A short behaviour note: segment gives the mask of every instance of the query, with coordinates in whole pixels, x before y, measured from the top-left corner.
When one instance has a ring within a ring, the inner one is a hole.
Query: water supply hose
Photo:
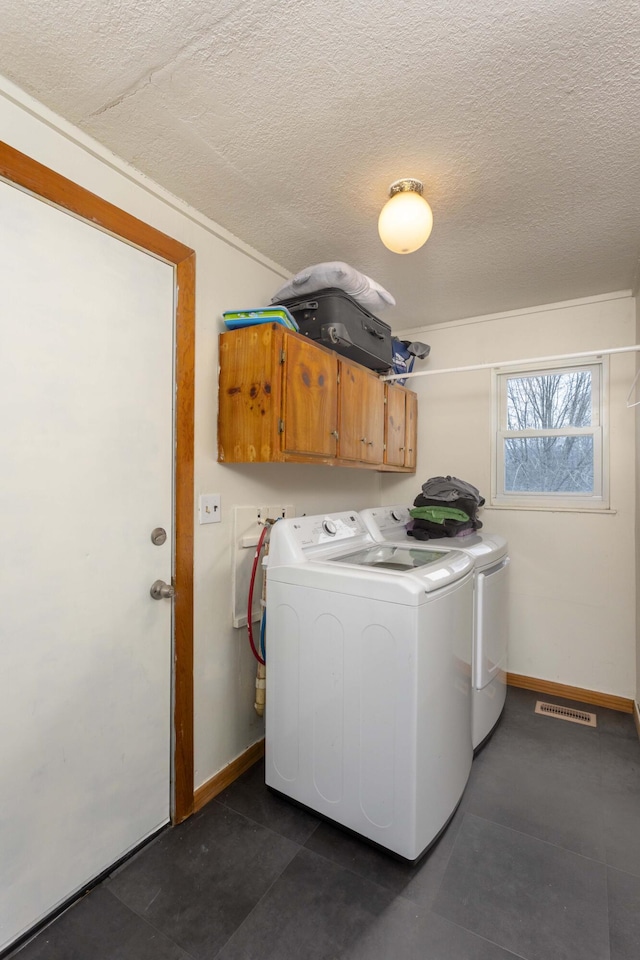
[[[256,647],[253,635],[252,614],[253,594],[257,570],[261,551],[265,548],[265,558],[268,554],[268,549],[271,529],[277,520],[265,519],[264,527],[256,548],[250,582],[247,618],[249,639],[252,651],[258,663],[255,684],[256,689],[254,707],[259,716],[264,716],[266,693],[266,573],[263,579],[261,604],[262,610],[260,625],[259,651]]]
[[[256,574],[258,566],[260,554],[269,529],[269,524],[266,523],[261,533],[254,557],[248,595],[247,624],[249,641],[252,652],[259,664],[265,665],[265,660],[256,647],[253,635],[252,616],[253,596]]]

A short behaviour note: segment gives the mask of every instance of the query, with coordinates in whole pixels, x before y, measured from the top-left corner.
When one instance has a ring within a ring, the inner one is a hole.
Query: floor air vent
[[[547,703],[540,701],[536,701],[535,713],[569,721],[587,726],[596,727],[596,714],[583,711],[556,704]]]

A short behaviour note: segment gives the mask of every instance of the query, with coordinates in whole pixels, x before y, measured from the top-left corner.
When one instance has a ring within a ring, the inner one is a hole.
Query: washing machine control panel
[[[406,532],[405,528],[411,519],[409,506],[395,505],[394,506],[380,507],[373,508],[362,511],[362,516],[367,527],[376,539],[395,538],[402,537]]]
[[[355,549],[376,542],[357,511],[344,511],[337,513],[287,518],[277,521],[271,532],[268,565],[270,569],[286,564],[324,559],[333,552],[344,552],[346,547]]]
[[[301,549],[306,549],[324,544],[335,543],[352,539],[357,536],[366,534],[366,529],[358,513],[349,511],[336,514],[294,518],[291,522],[292,533]]]

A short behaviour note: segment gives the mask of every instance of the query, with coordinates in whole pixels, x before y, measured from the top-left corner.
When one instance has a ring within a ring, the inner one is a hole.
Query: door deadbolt
[[[168,584],[161,580],[156,580],[152,585],[150,589],[150,595],[154,600],[169,599],[173,598],[175,595],[175,588],[172,584]]]
[[[165,543],[167,538],[167,534],[165,529],[161,527],[155,527],[151,534],[151,540],[154,545],[161,545]]]

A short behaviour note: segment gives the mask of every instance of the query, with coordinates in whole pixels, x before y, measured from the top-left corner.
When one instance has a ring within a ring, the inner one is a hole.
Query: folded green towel
[[[470,517],[463,511],[455,508],[435,506],[421,507],[410,509],[410,516],[415,519],[420,519],[429,521],[435,523],[443,524],[446,520],[453,520],[463,522],[469,521]]]

